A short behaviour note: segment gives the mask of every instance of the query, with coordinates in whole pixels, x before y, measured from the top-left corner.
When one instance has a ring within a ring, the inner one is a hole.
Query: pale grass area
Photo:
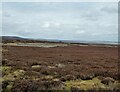
[[[82,46],[82,47],[86,46],[84,47],[89,46],[93,46],[106,47],[119,47],[116,45],[106,45],[102,44],[104,45],[96,44],[88,44],[90,43],[83,45],[85,44],[78,44],[64,43],[46,43],[48,42],[44,43],[25,43],[17,42],[15,43],[3,43],[5,44],[2,43],[3,46],[23,46],[36,47],[42,47],[46,48],[55,47],[60,47],[73,46]]]
[[[106,85],[100,82],[102,81],[96,77],[91,80],[82,80],[78,79],[80,80],[76,80],[66,81],[65,84],[66,85],[65,88],[66,90],[70,90],[72,88],[76,88],[82,90],[91,90],[91,89],[95,90],[93,89],[97,90],[104,89],[102,90],[110,89],[110,85]],[[114,85],[116,84],[111,84]]]
[[[7,46],[5,45],[16,46],[25,46],[38,47],[43,47],[47,48],[52,47],[61,47],[68,46],[68,44],[58,43],[7,43],[3,44],[3,45]]]
[[[33,65],[32,68],[40,68],[42,66],[38,65]]]

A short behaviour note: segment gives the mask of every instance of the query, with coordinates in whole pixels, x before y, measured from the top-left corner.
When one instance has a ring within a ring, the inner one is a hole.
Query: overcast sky
[[[71,2],[64,3],[66,2],[56,3],[44,3],[40,2],[40,3],[25,2],[21,3],[19,2],[17,3],[3,3],[3,9],[1,14],[2,14],[2,33],[3,35],[16,36],[31,38],[53,39],[57,39],[74,40],[83,40],[90,41],[88,40],[111,41],[117,41],[118,39],[118,3],[104,3],[106,2],[100,3],[96,3],[92,2],[88,3],[82,2]]]

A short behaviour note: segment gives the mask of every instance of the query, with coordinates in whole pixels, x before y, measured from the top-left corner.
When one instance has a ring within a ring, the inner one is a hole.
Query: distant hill
[[[15,36],[1,36],[2,38],[2,40],[25,40],[25,38],[23,38]]]
[[[18,42],[22,42],[35,43],[37,42],[42,43],[47,43],[45,42],[50,43],[64,43],[77,44],[90,45],[94,45],[92,44],[97,45],[117,45],[118,43],[117,42],[105,41],[86,41],[72,40],[62,40],[48,39],[37,39],[25,38],[14,36],[0,36],[1,39],[2,37],[2,42],[5,43]]]
[[[1,38],[3,43],[8,42],[14,42],[21,41],[25,41],[27,39],[15,36],[0,36],[0,40]]]
[[[26,42],[33,43],[38,42],[43,43],[48,42],[53,43],[53,41],[46,40],[40,39],[35,39],[25,38],[14,36],[0,36],[0,39],[2,39],[2,42],[5,43],[18,42]]]

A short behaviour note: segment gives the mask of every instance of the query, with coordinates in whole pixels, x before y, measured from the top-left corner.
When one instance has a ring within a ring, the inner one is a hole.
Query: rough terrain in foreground
[[[39,47],[11,46],[7,45],[9,46],[3,46],[3,52],[2,50],[3,55],[3,59],[2,61],[3,65],[1,69],[3,73],[3,78],[2,82],[3,86],[3,92],[26,92],[25,89],[29,92],[40,92],[40,90],[57,90],[61,91],[62,90],[66,90],[76,92],[73,90],[119,90],[118,73],[118,48],[116,47],[91,46],[83,46],[71,45],[64,47],[55,47],[47,48]]]

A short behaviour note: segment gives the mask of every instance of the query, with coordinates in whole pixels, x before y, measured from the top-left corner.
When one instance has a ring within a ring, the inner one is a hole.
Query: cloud
[[[101,11],[103,11],[107,13],[114,14],[114,13],[118,13],[118,7],[110,6],[106,6],[102,8],[101,7]],[[117,6],[117,5],[116,4],[116,6]]]
[[[83,30],[78,30],[77,29],[76,34],[82,34],[86,32]]]
[[[44,22],[46,23],[43,23],[42,27],[45,28],[49,28],[51,26],[49,22]]]
[[[98,9],[94,9],[94,10],[84,12],[82,15],[82,17],[88,20],[93,21],[97,21],[102,15],[99,11]]]
[[[117,2],[116,4],[108,3],[71,3],[73,2],[65,3],[36,3],[30,2],[32,3],[4,3],[3,6],[3,35],[16,35],[24,37],[39,38],[48,39],[46,38],[58,39],[62,39],[87,40],[99,39],[104,40],[112,40],[117,39],[117,34],[116,32],[118,31],[117,26],[117,21],[118,21],[116,12],[113,14],[111,13],[115,11],[113,10],[117,8]],[[114,34],[112,38],[110,34]]]
[[[61,23],[57,22],[50,21],[46,21],[40,24],[43,25],[40,27],[47,28],[57,28],[61,26]]]

